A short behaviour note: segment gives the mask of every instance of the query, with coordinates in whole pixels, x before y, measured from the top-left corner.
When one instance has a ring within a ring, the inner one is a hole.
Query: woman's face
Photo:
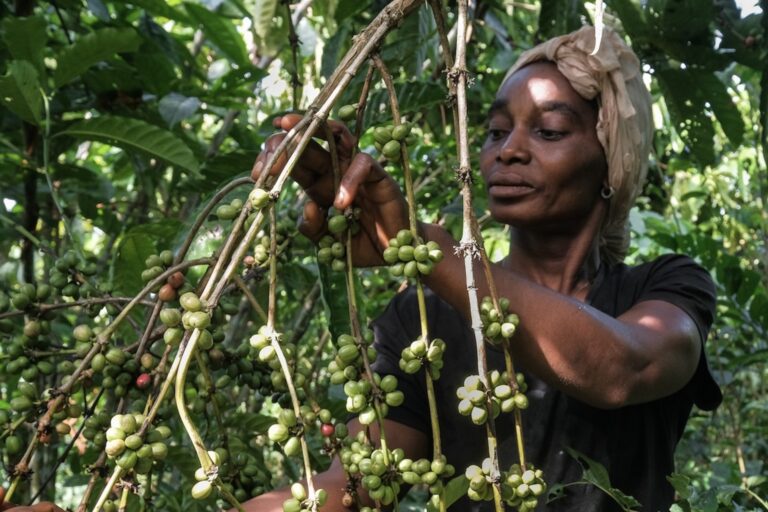
[[[487,137],[480,154],[480,167],[488,189],[490,212],[496,220],[521,228],[535,228],[545,231],[567,231],[579,227],[600,200],[600,191],[606,175],[606,159],[596,134],[597,110],[593,104],[579,96],[552,62],[538,62],[518,70],[503,83],[489,112]]]

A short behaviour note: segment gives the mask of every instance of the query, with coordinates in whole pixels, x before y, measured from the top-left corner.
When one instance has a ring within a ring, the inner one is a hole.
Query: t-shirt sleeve
[[[702,344],[701,354],[698,366],[691,383],[695,389],[695,402],[698,407],[705,410],[714,410],[722,400],[722,394],[709,369],[704,349],[704,344],[707,338],[714,319],[716,304],[716,292],[714,283],[709,272],[689,257],[681,255],[668,255],[660,258],[652,263],[638,301],[651,300],[661,300],[675,305],[687,313],[694,322],[698,330]]]
[[[382,376],[393,375],[398,378],[398,389],[403,392],[406,398],[399,407],[390,407],[386,418],[408,426],[430,435],[431,431],[423,370],[413,374],[407,374],[400,369],[399,362],[403,349],[420,336],[420,323],[416,298],[413,289],[409,288],[395,296],[386,309],[372,324],[374,335],[374,346],[377,352],[376,360],[372,365],[373,369]]]

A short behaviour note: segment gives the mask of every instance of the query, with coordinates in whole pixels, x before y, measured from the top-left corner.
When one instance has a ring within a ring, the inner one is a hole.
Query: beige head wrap
[[[638,58],[616,33],[606,27],[598,51],[593,55],[596,30],[592,27],[584,27],[577,31],[551,39],[523,53],[506,76],[526,65],[538,61],[553,61],[578,94],[587,100],[598,99],[599,111],[596,129],[598,138],[604,150],[608,165],[608,184],[615,190],[610,200],[609,212],[600,234],[601,252],[610,261],[622,261],[629,244],[629,211],[641,189],[646,175],[653,130],[651,115],[651,98],[643,82]]]

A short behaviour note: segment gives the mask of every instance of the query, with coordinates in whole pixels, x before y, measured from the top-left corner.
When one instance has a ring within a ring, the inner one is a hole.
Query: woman
[[[489,112],[487,138],[480,152],[480,166],[494,219],[511,227],[510,255],[492,267],[496,286],[521,321],[512,343],[513,357],[529,382],[529,409],[523,413],[528,461],[543,469],[548,482],[565,484],[581,478],[581,466],[567,449],[573,449],[606,466],[614,486],[642,502],[642,510],[668,510],[674,494],[665,477],[673,471],[673,454],[693,404],[713,410],[722,398],[708,370],[702,347],[714,315],[715,295],[710,275],[688,257],[671,254],[635,268],[621,263],[628,245],[628,213],[644,182],[652,134],[649,94],[643,84],[638,59],[616,34],[607,30],[594,56],[594,29],[589,27],[551,40],[523,54],[502,85]],[[383,264],[381,256],[389,238],[407,225],[406,204],[399,187],[368,154],[353,154],[355,141],[343,125],[331,122],[345,170],[339,193],[333,197],[329,155],[316,144],[307,150],[293,176],[312,199],[306,204],[301,231],[314,240],[326,232],[324,209],[333,204],[339,211],[354,204],[363,210],[361,233],[356,237],[355,258],[359,266]],[[454,254],[455,241],[439,226],[423,224],[419,227],[425,239],[439,242],[446,257],[428,278],[430,335],[445,339],[448,347],[437,391],[444,454],[459,469],[486,457],[485,431],[458,414],[455,390],[469,374],[475,373],[474,343],[466,323],[468,304],[462,260]],[[396,374],[407,398],[402,407],[392,409],[385,424],[389,439],[398,441],[411,458],[429,456],[430,434],[421,376],[403,375],[397,365],[401,349],[419,336],[418,312],[413,292],[400,293],[375,323],[378,372]],[[604,511],[616,506],[600,491],[592,486],[568,486],[563,497],[539,508],[549,510]],[[503,465],[517,460],[510,419],[503,414],[498,423]],[[315,482],[338,500],[344,477],[335,465]],[[254,178],[283,136],[270,138],[254,169]],[[280,504],[279,493],[249,501],[250,510],[266,510],[268,499]],[[284,131],[292,128],[301,117],[289,114],[275,121]],[[490,367],[503,368],[502,355],[490,349]],[[479,506],[465,502],[455,506],[460,511]]]
[[[628,244],[627,214],[644,180],[651,137],[650,98],[643,84],[637,59],[616,34],[605,32],[598,52],[593,56],[594,29],[584,29],[549,41],[525,53],[509,73],[489,111],[487,138],[480,153],[480,168],[488,190],[490,210],[496,220],[511,226],[510,256],[492,266],[495,283],[521,321],[511,345],[516,364],[528,381],[530,407],[523,413],[527,459],[545,472],[547,482],[565,484],[580,479],[581,467],[568,451],[571,447],[606,466],[614,486],[641,501],[644,511],[668,510],[674,494],[665,477],[673,471],[673,454],[693,403],[707,410],[716,407],[722,397],[707,368],[702,349],[714,314],[715,291],[708,273],[687,257],[673,255],[633,268],[621,263]],[[398,186],[369,155],[353,152],[356,141],[343,125],[331,121],[344,171],[340,189],[334,197],[329,155],[316,143],[307,149],[293,175],[309,196],[300,230],[315,241],[326,232],[324,209],[332,205],[341,210],[354,204],[362,209],[362,230],[355,240],[355,263],[360,266],[384,264],[381,255],[389,239],[408,224],[405,199]],[[446,339],[445,365],[437,389],[444,454],[459,470],[486,457],[485,431],[457,413],[455,392],[465,376],[476,373],[473,340],[466,323],[468,304],[462,259],[454,255],[455,240],[439,226],[421,224],[423,238],[439,242],[446,257],[426,279],[431,336]],[[414,294],[407,291],[396,296],[375,324],[378,372],[396,374],[407,398],[402,407],[392,408],[385,423],[389,444],[402,447],[410,458],[429,457],[432,448],[421,375],[403,375],[397,364],[402,348],[420,335]],[[538,507],[543,510],[610,511],[613,503],[592,486],[568,486],[564,497]],[[329,503],[323,510],[341,510],[345,477],[337,461],[329,470],[315,477],[315,486],[329,491]],[[506,467],[518,459],[509,414],[497,420],[502,464]],[[245,503],[248,511],[279,510],[289,491],[280,490]],[[270,137],[253,170],[254,179],[284,135]],[[289,131],[301,116],[289,115],[276,119],[276,126]],[[489,349],[490,367],[504,367],[499,352]],[[490,506],[464,501],[451,509],[472,510]],[[350,424],[353,434],[360,425],[354,420]],[[480,296],[488,294],[481,282]],[[286,161],[281,157],[275,171]]]

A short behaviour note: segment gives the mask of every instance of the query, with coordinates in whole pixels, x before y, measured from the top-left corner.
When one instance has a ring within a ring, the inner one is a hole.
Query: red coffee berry
[[[176,289],[169,283],[167,283],[161,287],[158,293],[158,297],[161,301],[165,302],[169,302],[175,300],[177,296]]]
[[[334,434],[335,430],[334,426],[329,423],[325,423],[321,425],[321,434],[325,437],[330,437]]]
[[[183,273],[179,271],[175,272],[175,273],[168,277],[167,282],[169,284],[176,289],[180,288],[185,282],[185,277]]]
[[[135,383],[137,388],[144,389],[148,387],[151,383],[151,376],[147,373],[141,373],[136,379]]]

